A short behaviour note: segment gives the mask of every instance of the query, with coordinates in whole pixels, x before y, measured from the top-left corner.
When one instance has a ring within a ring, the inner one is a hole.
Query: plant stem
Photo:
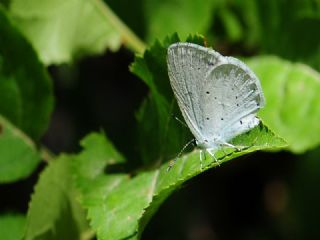
[[[51,161],[51,160],[55,158],[55,156],[47,147],[43,146],[41,146],[40,150],[39,148],[40,152],[41,158],[47,163]]]
[[[81,234],[81,235],[80,239],[83,240],[90,240],[94,238],[95,236],[95,232],[91,229],[89,229],[87,230]]]
[[[93,4],[98,8],[105,17],[109,24],[110,22],[120,34],[125,44],[134,51],[139,54],[143,53],[146,47],[145,43],[128,28],[113,12],[102,0],[92,0]]]

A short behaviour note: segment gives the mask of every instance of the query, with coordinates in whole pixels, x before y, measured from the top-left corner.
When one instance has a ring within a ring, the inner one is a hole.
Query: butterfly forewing
[[[170,46],[168,50],[168,57],[167,57],[170,82],[179,106],[187,124],[194,135],[198,140],[202,138],[203,124],[202,113],[203,111],[201,101],[201,92],[199,92],[199,86],[203,85],[206,77],[210,70],[215,66],[220,63],[222,55],[212,50],[190,43],[178,43]]]

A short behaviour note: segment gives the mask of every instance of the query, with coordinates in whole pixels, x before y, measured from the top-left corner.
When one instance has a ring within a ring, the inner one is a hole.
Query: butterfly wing
[[[265,101],[260,83],[258,79],[252,71],[241,61],[231,57],[224,57],[215,51],[190,43],[178,43],[170,46],[168,50],[168,55],[167,59],[170,82],[179,106],[185,120],[191,131],[199,143],[206,147],[216,147],[216,143],[217,139],[222,143],[226,142],[238,135],[249,130],[258,124],[259,120],[255,117],[255,113],[265,105]]]
[[[181,111],[188,126],[198,142],[203,142],[203,124],[204,124],[202,115],[204,110],[204,107],[202,102],[203,96],[202,97],[203,92],[199,88],[204,88],[204,82],[210,70],[220,63],[223,57],[218,53],[214,51],[192,43],[179,43],[171,45],[168,49],[167,61],[168,67],[168,71],[171,85]]]
[[[226,142],[236,136],[249,130],[258,124],[259,122],[255,115],[257,111],[265,105],[265,101],[259,80],[255,75],[244,63],[237,59],[230,57],[224,57],[224,61],[215,67],[208,73],[199,90],[202,91],[201,97],[203,116],[203,126],[206,130],[204,133],[204,137],[210,140],[210,137],[214,136]]]

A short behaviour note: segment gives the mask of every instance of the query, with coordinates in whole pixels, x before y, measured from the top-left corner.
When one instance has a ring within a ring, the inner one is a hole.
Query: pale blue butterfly
[[[205,150],[215,159],[214,152],[222,146],[237,148],[229,142],[233,138],[253,128],[259,124],[259,120],[256,116],[257,111],[265,106],[265,100],[259,79],[255,75],[242,61],[232,57],[226,57],[211,49],[191,43],[174,43],[168,49],[167,60],[169,77],[172,88],[185,121],[195,138],[197,146]],[[202,164],[202,154],[200,153],[201,166]],[[170,169],[174,162],[169,165]]]

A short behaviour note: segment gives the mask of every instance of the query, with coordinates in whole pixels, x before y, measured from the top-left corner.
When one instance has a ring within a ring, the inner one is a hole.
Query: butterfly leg
[[[215,157],[214,152],[213,153],[211,149],[207,149],[207,151],[213,158],[216,163],[218,163],[218,165],[220,165],[219,162],[219,160]]]
[[[167,168],[167,172],[169,172],[176,162],[178,158],[177,156],[175,159],[170,161],[168,167]]]
[[[238,146],[236,146],[232,144],[225,142],[224,142],[220,145],[222,145],[238,150],[236,151],[240,151],[243,149]]]
[[[184,145],[184,146],[178,154],[176,158],[173,160],[169,162],[169,166],[167,167],[167,171],[168,173],[176,162],[178,158],[180,158],[182,154],[189,145],[194,143],[195,141],[195,139],[190,140],[187,144]]]
[[[224,157],[222,158],[224,158],[229,155],[228,154],[224,149],[225,148],[221,148],[222,152],[224,153]]]
[[[237,150],[235,151],[242,151],[250,148],[254,146],[258,138],[259,137],[256,137],[250,146],[237,146],[227,143],[226,142],[221,145],[223,145],[231,147],[235,149]]]
[[[206,160],[206,155],[204,150],[200,150],[200,166],[202,170],[203,168],[203,160]]]
[[[221,145],[229,147],[234,149],[238,152],[243,151],[241,150],[245,150],[249,148],[248,146],[236,146],[232,144],[225,142],[221,144]]]
[[[182,125],[188,129],[190,128],[180,119],[176,116],[172,114],[171,113],[172,117],[176,118],[174,119],[176,120]]]

